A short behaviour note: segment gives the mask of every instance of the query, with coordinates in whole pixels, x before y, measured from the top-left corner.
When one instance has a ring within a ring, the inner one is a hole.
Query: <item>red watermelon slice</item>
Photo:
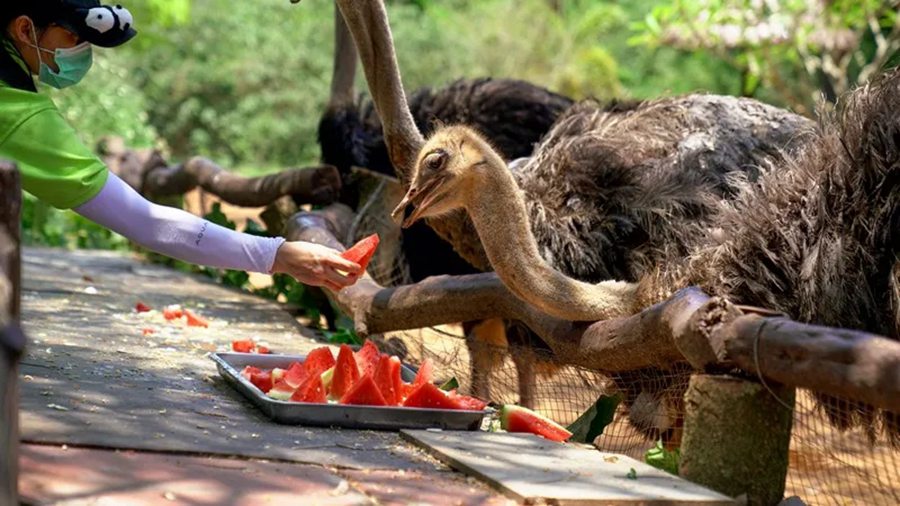
[[[461,406],[461,409],[475,411],[482,411],[487,407],[487,403],[477,398],[460,394],[454,390],[448,393],[448,396],[455,401]]]
[[[388,405],[398,405],[403,399],[402,381],[400,373],[401,365],[399,358],[395,356],[382,355],[375,370],[374,380]]]
[[[255,342],[251,340],[236,340],[232,342],[232,349],[234,352],[245,353],[252,353],[256,346]]]
[[[377,347],[374,343],[367,339],[361,349],[355,353],[355,358],[361,375],[365,375],[370,373],[374,373],[381,355]]]
[[[438,409],[447,409],[456,410],[463,409],[461,405],[455,400],[449,397],[447,393],[441,390],[436,386],[430,382],[426,382],[416,388],[406,399],[402,405],[406,407],[412,407]]]
[[[335,365],[336,362],[330,347],[321,347],[313,350],[307,355],[303,364],[308,376],[309,375],[319,375]]]
[[[330,395],[334,398],[342,398],[352,387],[360,377],[358,368],[351,348],[344,343],[340,349],[330,387]]]
[[[268,396],[277,400],[287,401],[294,393],[296,389],[287,384],[287,382],[283,379],[275,381],[273,386],[267,393]]]
[[[550,419],[542,416],[535,412],[523,407],[512,405],[504,405],[501,411],[501,428],[509,432],[522,432],[535,434],[550,440],[560,442],[564,441],[571,437],[572,433]]]
[[[290,366],[284,376],[284,381],[293,388],[299,388],[302,383],[309,377],[303,365],[298,362],[293,362]]]
[[[270,371],[260,371],[254,374],[249,378],[251,383],[255,385],[258,388],[264,393],[268,393],[272,389],[273,385],[272,375]]]
[[[320,403],[327,403],[326,391],[322,382],[320,375],[316,374],[307,378],[307,379],[293,394],[290,398],[291,401],[297,402]]]
[[[363,271],[365,271],[380,242],[379,234],[374,234],[361,240],[340,255],[344,258],[360,265]]]
[[[341,404],[356,405],[360,405],[383,406],[387,405],[385,400],[374,381],[371,375],[366,375],[355,384],[340,400]]]
[[[426,383],[433,383],[433,365],[430,359],[426,358],[421,365],[417,373],[412,385],[419,386]]]
[[[253,374],[263,372],[259,368],[252,366],[247,366],[241,371],[240,375],[249,381]]]

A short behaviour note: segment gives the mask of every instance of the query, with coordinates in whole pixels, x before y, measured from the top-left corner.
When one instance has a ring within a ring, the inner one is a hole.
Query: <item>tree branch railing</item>
[[[0,504],[17,504],[18,460],[18,407],[17,364],[25,343],[23,335],[17,324],[20,313],[20,235],[21,185],[19,173],[14,165],[0,160]]]
[[[243,207],[264,207],[284,196],[290,196],[302,204],[324,205],[333,202],[338,198],[342,184],[341,176],[335,167],[328,165],[288,169],[275,173],[257,177],[245,177],[234,174],[206,158],[194,157],[181,164],[172,165],[156,150],[130,150],[117,138],[107,138],[97,147],[104,161],[111,170],[140,193],[151,198],[182,195],[196,188],[200,188],[230,204]]]
[[[489,318],[501,318],[522,321],[542,338],[561,362],[604,372],[621,372],[650,367],[669,368],[673,363],[687,362],[699,370],[738,368],[771,381],[864,402],[900,414],[900,343],[870,333],[804,324],[784,318],[748,314],[724,299],[708,296],[696,288],[684,288],[668,300],[642,310],[631,316],[596,322],[570,322],[547,316],[515,297],[492,272],[467,276],[430,278],[416,284],[386,288],[367,277],[351,287],[330,295],[338,306],[353,319],[360,336]],[[287,239],[314,242],[342,250],[345,246],[335,237],[344,237],[346,224],[352,222],[352,211],[336,204],[321,211],[297,214],[287,225]]]

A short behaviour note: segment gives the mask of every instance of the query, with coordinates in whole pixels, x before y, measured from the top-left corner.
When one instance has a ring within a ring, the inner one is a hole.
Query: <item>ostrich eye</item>
[[[446,164],[449,157],[448,153],[443,150],[436,150],[425,157],[423,163],[425,167],[433,171],[437,171],[443,169]]]

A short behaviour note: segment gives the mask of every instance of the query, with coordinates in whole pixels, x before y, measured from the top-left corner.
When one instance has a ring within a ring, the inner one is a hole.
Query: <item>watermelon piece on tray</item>
[[[373,234],[361,240],[355,244],[349,249],[340,254],[342,257],[355,263],[359,264],[363,271],[365,271],[377,248],[380,242],[379,234]]]
[[[563,442],[573,435],[572,433],[554,421],[524,407],[513,405],[504,405],[501,411],[501,428],[509,432],[520,432],[536,434],[552,441]]]
[[[257,373],[252,374],[249,380],[253,384],[258,388],[264,393],[268,393],[273,386],[272,375],[270,371],[260,371]]]
[[[377,367],[381,354],[375,344],[371,341],[367,339],[361,349],[354,354],[361,375],[363,376],[370,373],[374,373],[376,367]]]
[[[420,385],[414,389],[402,404],[406,407],[459,410],[463,409],[462,405],[458,402],[450,397],[447,393],[441,390],[435,385],[429,382]]]
[[[284,376],[284,381],[293,388],[299,388],[309,376],[301,362],[293,362],[288,369]]]
[[[319,403],[327,403],[327,398],[325,389],[320,375],[316,374],[309,377],[291,396],[289,400],[296,402]]]
[[[304,362],[303,361],[303,366],[306,372],[307,376],[316,375],[316,376],[320,375],[335,365],[336,363],[335,359],[331,350],[329,347],[321,347],[315,349],[308,353]]]
[[[404,393],[402,388],[401,369],[401,363],[398,357],[385,355],[381,355],[380,359],[374,373],[374,380],[379,390],[382,394],[387,405],[397,406],[403,399]]]
[[[289,400],[294,393],[296,389],[292,387],[282,378],[274,382],[273,386],[267,393],[268,396],[277,400],[285,401]]]
[[[330,386],[330,395],[334,398],[342,398],[353,386],[359,379],[359,371],[351,348],[344,343],[340,349]]]
[[[361,379],[344,395],[340,399],[340,404],[357,405],[382,406],[386,406],[387,403],[374,381],[371,375],[366,375]]]
[[[421,365],[418,370],[412,385],[419,386],[426,383],[433,383],[433,365],[430,359],[426,358]]]
[[[448,393],[449,397],[460,405],[461,409],[475,411],[483,411],[487,406],[487,402],[477,398],[460,394],[454,390]]]

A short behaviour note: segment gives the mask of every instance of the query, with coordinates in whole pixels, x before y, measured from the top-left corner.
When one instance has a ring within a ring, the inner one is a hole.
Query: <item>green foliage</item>
[[[619,395],[611,396],[605,395],[601,395],[595,403],[573,423],[566,428],[573,434],[568,441],[590,444],[599,436],[602,435],[606,427],[613,421],[616,410],[622,399]]]
[[[831,2],[805,2],[790,0],[774,2],[758,2],[751,0],[671,0],[657,4],[644,19],[633,26],[637,34],[630,41],[652,48],[668,46],[696,55],[704,54],[717,59],[736,70],[741,79],[740,92],[808,112],[821,93],[832,101],[856,84],[866,81],[884,67],[896,64],[900,37],[896,3],[882,0],[839,0]]]
[[[128,242],[125,238],[98,225],[70,211],[64,211],[56,209],[38,200],[29,194],[24,194],[22,212],[22,238],[25,245],[36,246],[59,247],[70,249],[101,249],[124,250],[128,249]]]
[[[358,336],[352,328],[343,327],[336,330],[338,331],[333,332],[325,330],[322,331],[329,343],[339,345],[339,344],[358,345],[364,345],[364,340]]]
[[[678,475],[680,458],[680,449],[677,448],[671,451],[665,449],[663,445],[662,441],[657,441],[656,445],[645,453],[644,459],[646,463],[654,467],[667,472],[671,474]]]

